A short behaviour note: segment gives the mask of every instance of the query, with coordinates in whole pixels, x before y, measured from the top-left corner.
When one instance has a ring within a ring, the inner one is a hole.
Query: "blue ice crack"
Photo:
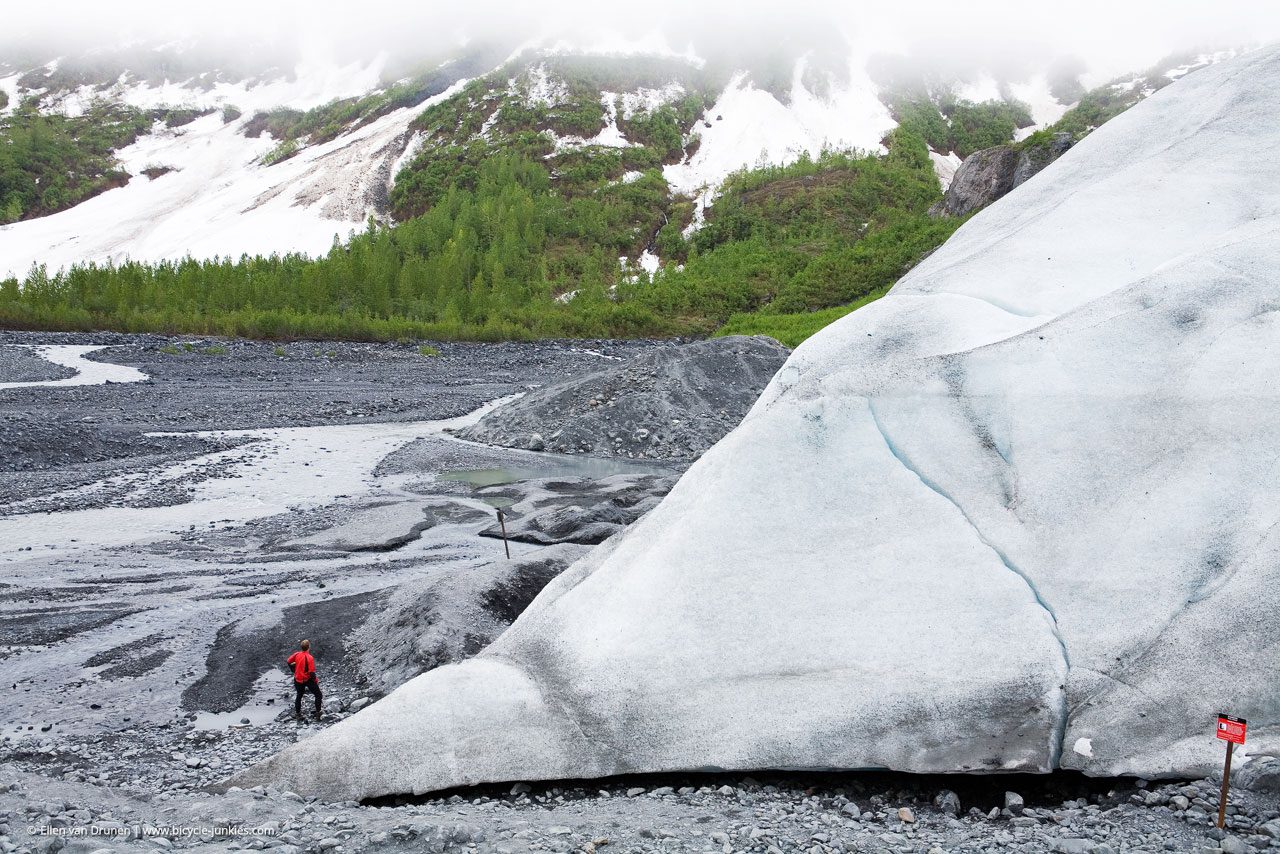
[[[949,502],[959,513],[976,535],[981,543],[991,550],[1005,567],[1023,581],[1036,602],[1049,616],[1051,623],[1051,631],[1060,649],[1065,667],[1069,670],[1071,666],[1069,651],[1060,632],[1056,612],[1043,596],[1032,578],[1012,561],[1004,551],[984,534],[961,504],[957,500],[913,463],[891,438],[880,418],[873,401],[868,397],[867,405],[873,422],[893,457],[920,480],[922,484]],[[1067,697],[1064,683],[1060,691],[1057,723],[1050,744],[1051,760],[1054,768],[1059,766],[1064,744],[1068,714]]]

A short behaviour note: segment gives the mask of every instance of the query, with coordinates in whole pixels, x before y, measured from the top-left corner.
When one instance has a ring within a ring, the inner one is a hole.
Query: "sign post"
[[[510,552],[506,529],[505,528],[505,515],[502,509],[497,509],[496,514],[501,527],[502,536],[507,559],[510,559]]]
[[[1216,734],[1217,738],[1226,741],[1226,753],[1222,786],[1221,791],[1217,827],[1224,828],[1233,750],[1235,745],[1245,743],[1247,724],[1245,719],[1219,713],[1217,720]]]

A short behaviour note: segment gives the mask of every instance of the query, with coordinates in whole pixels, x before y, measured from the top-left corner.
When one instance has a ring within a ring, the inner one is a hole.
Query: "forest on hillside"
[[[975,104],[904,85],[885,98],[900,126],[884,139],[885,152],[830,151],[786,165],[745,170],[729,177],[701,227],[690,232],[694,202],[671,192],[661,169],[697,152],[697,125],[722,81],[696,68],[661,61],[612,63],[562,57],[549,68],[564,89],[552,104],[512,90],[506,71],[474,79],[458,95],[425,109],[413,125],[429,140],[398,174],[391,197],[393,220],[368,226],[318,259],[295,255],[84,265],[56,272],[36,267],[23,278],[0,282],[0,325],[11,328],[110,329],[277,338],[466,339],[704,335],[722,331],[764,332],[792,344],[886,289],[958,227],[961,220],[932,218],[925,212],[941,195],[928,149],[968,151],[1007,141],[1031,118],[1017,101]],[[80,119],[44,116],[27,104],[0,127],[0,199],[10,220],[62,208],[124,177],[113,168],[111,152],[157,122],[190,119],[101,106]],[[442,77],[426,75],[365,98],[334,102],[306,112],[278,111],[252,116],[245,133],[268,132],[281,141],[267,163],[441,89]],[[601,91],[630,91],[674,79],[684,95],[631,112],[613,109],[631,146],[559,145],[559,137],[590,138],[607,120]],[[1128,105],[1092,92],[1059,123],[1078,135]],[[664,263],[653,275],[623,262],[649,249]],[[46,167],[70,177],[60,184],[41,179]]]

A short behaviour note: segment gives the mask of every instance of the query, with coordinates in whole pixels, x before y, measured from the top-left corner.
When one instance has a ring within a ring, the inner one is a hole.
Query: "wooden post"
[[[510,552],[506,529],[505,528],[505,515],[502,509],[496,509],[497,517],[500,524],[506,554],[506,558],[510,560]]]
[[[1226,747],[1226,754],[1223,779],[1221,790],[1217,826],[1220,829],[1224,828],[1229,786],[1230,775],[1234,743],[1227,740]]]

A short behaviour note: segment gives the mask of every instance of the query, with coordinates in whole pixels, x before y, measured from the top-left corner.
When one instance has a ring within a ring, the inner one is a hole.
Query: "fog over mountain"
[[[411,5],[387,0],[352,5],[329,0],[304,4],[263,4],[240,0],[175,8],[162,0],[126,0],[108,5],[77,0],[59,0],[8,11],[0,40],[0,60],[160,46],[196,49],[220,61],[264,67],[364,60],[385,53],[391,68],[430,60],[468,43],[494,42],[513,49],[534,45],[616,52],[674,52],[739,67],[806,54],[819,62],[854,55],[903,54],[927,63],[929,69],[953,75],[983,71],[1015,81],[1054,60],[1069,59],[1086,73],[1085,85],[1149,64],[1175,51],[1261,44],[1280,36],[1280,6],[1260,0],[1227,0],[1215,3],[1148,0],[1120,4],[1088,0],[1065,6],[1030,6],[1011,13],[1007,4],[986,0],[961,5],[928,0],[908,4],[804,2],[782,4],[717,2],[691,4],[662,0],[637,6],[607,5],[574,0],[527,4],[499,0],[462,4]]]

